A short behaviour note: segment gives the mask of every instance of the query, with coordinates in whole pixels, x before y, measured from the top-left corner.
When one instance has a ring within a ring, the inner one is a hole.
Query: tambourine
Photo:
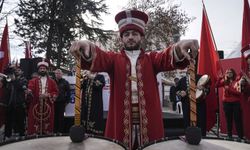
[[[210,79],[210,77],[206,74],[202,76],[198,81],[197,86],[206,86],[208,83]]]
[[[199,99],[204,96],[205,92],[203,90],[197,89],[196,90],[196,99]]]
[[[196,99],[199,99],[203,97],[204,95],[205,97],[205,91],[203,90],[205,89],[208,84],[210,80],[210,79],[209,75],[206,74],[202,76],[201,77],[199,80],[198,79],[197,86],[200,86],[204,88],[204,89],[200,89],[196,89]]]

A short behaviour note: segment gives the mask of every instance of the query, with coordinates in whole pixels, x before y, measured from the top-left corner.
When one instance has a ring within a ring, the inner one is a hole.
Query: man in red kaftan
[[[119,52],[104,51],[89,41],[77,41],[72,44],[70,51],[76,58],[82,57],[82,68],[95,72],[108,72],[110,79],[110,94],[109,109],[105,132],[106,137],[121,141],[130,150],[148,143],[154,140],[160,139],[164,137],[164,130],[162,116],[162,112],[159,97],[156,76],[159,72],[172,70],[178,68],[183,68],[187,66],[190,58],[186,50],[191,49],[195,54],[199,48],[197,40],[187,40],[177,43],[173,46],[159,52],[154,51],[150,52],[145,52],[141,47],[142,38],[144,37],[144,29],[149,17],[143,12],[136,10],[127,10],[121,12],[116,15],[115,19],[118,24],[121,38],[124,48]]]
[[[29,91],[28,107],[28,125],[27,134],[30,135],[34,135],[34,134],[38,135],[51,134],[53,133],[54,123],[54,102],[56,97],[58,93],[57,85],[53,79],[52,79],[47,75],[48,63],[44,61],[37,63],[38,68],[38,72],[39,76],[34,78],[29,81],[28,87]]]
[[[250,140],[250,117],[248,116],[250,113],[250,76],[250,46],[249,44],[244,47],[243,47],[241,51],[242,55],[241,60],[241,71],[240,90],[243,94],[241,103],[243,120],[243,128],[244,134],[246,139]]]

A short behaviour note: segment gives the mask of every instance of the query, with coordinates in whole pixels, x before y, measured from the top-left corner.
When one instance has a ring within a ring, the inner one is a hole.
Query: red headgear
[[[115,16],[115,20],[118,25],[120,34],[122,37],[123,32],[129,30],[135,30],[139,32],[143,35],[144,35],[145,25],[147,24],[148,20],[148,15],[146,13],[136,10],[125,10],[120,12]]]
[[[37,64],[38,69],[40,66],[44,66],[48,68],[49,64],[43,59],[42,61]]]

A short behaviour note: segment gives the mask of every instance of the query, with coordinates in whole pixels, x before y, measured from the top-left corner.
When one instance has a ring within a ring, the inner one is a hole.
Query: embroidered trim
[[[87,84],[88,88],[87,86],[87,91],[85,93],[85,101],[87,102],[86,105],[88,106],[87,119],[87,123],[90,119],[90,114],[92,102],[92,97],[93,87],[93,83],[94,79],[90,79],[86,82],[89,82]],[[88,123],[87,125],[87,129],[89,129]]]
[[[32,114],[34,119],[36,123],[33,124],[34,128],[35,128],[36,132],[42,134],[44,131],[44,133],[47,132],[43,130],[47,130],[49,125],[50,125],[49,119],[51,115],[52,111],[52,109],[50,105],[49,105],[47,100],[43,99],[42,99],[39,97],[38,98],[38,103],[36,103],[32,109]],[[42,85],[41,80],[39,77],[38,83],[39,91],[39,96],[42,93]],[[48,93],[48,79],[47,77],[45,89],[45,93]]]
[[[139,108],[140,112],[139,110],[140,116],[140,140],[142,145],[149,143],[148,130],[147,132],[148,119],[146,115],[147,111],[146,113],[146,103],[144,95],[143,86],[142,75],[141,71],[142,67],[139,61],[138,62],[136,66],[137,75],[138,81],[137,79],[139,101]]]
[[[127,71],[126,75],[125,90],[124,109],[124,116],[123,121],[124,129],[124,133],[123,142],[127,148],[131,149],[132,148],[131,137],[131,125],[130,121],[131,123],[130,114],[130,103],[129,101],[131,96],[129,90],[130,92],[130,82],[129,78],[130,74],[130,66],[128,63],[126,66],[126,73]]]

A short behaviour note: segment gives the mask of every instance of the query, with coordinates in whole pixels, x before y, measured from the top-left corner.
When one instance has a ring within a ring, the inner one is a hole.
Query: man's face
[[[56,79],[61,79],[62,77],[62,72],[58,71],[55,71],[55,75]]]
[[[15,74],[18,76],[22,74],[23,73],[21,69],[19,68],[18,67],[15,71]]]
[[[121,39],[124,45],[126,51],[127,50],[131,50],[129,51],[135,50],[139,50],[140,48],[141,43],[142,39],[142,38],[141,34],[137,31],[133,30],[129,30],[125,31],[122,35],[122,38]]]
[[[233,78],[233,74],[234,75],[232,71],[231,70],[227,70],[226,75],[227,73],[227,75],[230,79]]]
[[[47,68],[44,66],[40,66],[38,70],[39,75],[43,76],[47,75]]]

